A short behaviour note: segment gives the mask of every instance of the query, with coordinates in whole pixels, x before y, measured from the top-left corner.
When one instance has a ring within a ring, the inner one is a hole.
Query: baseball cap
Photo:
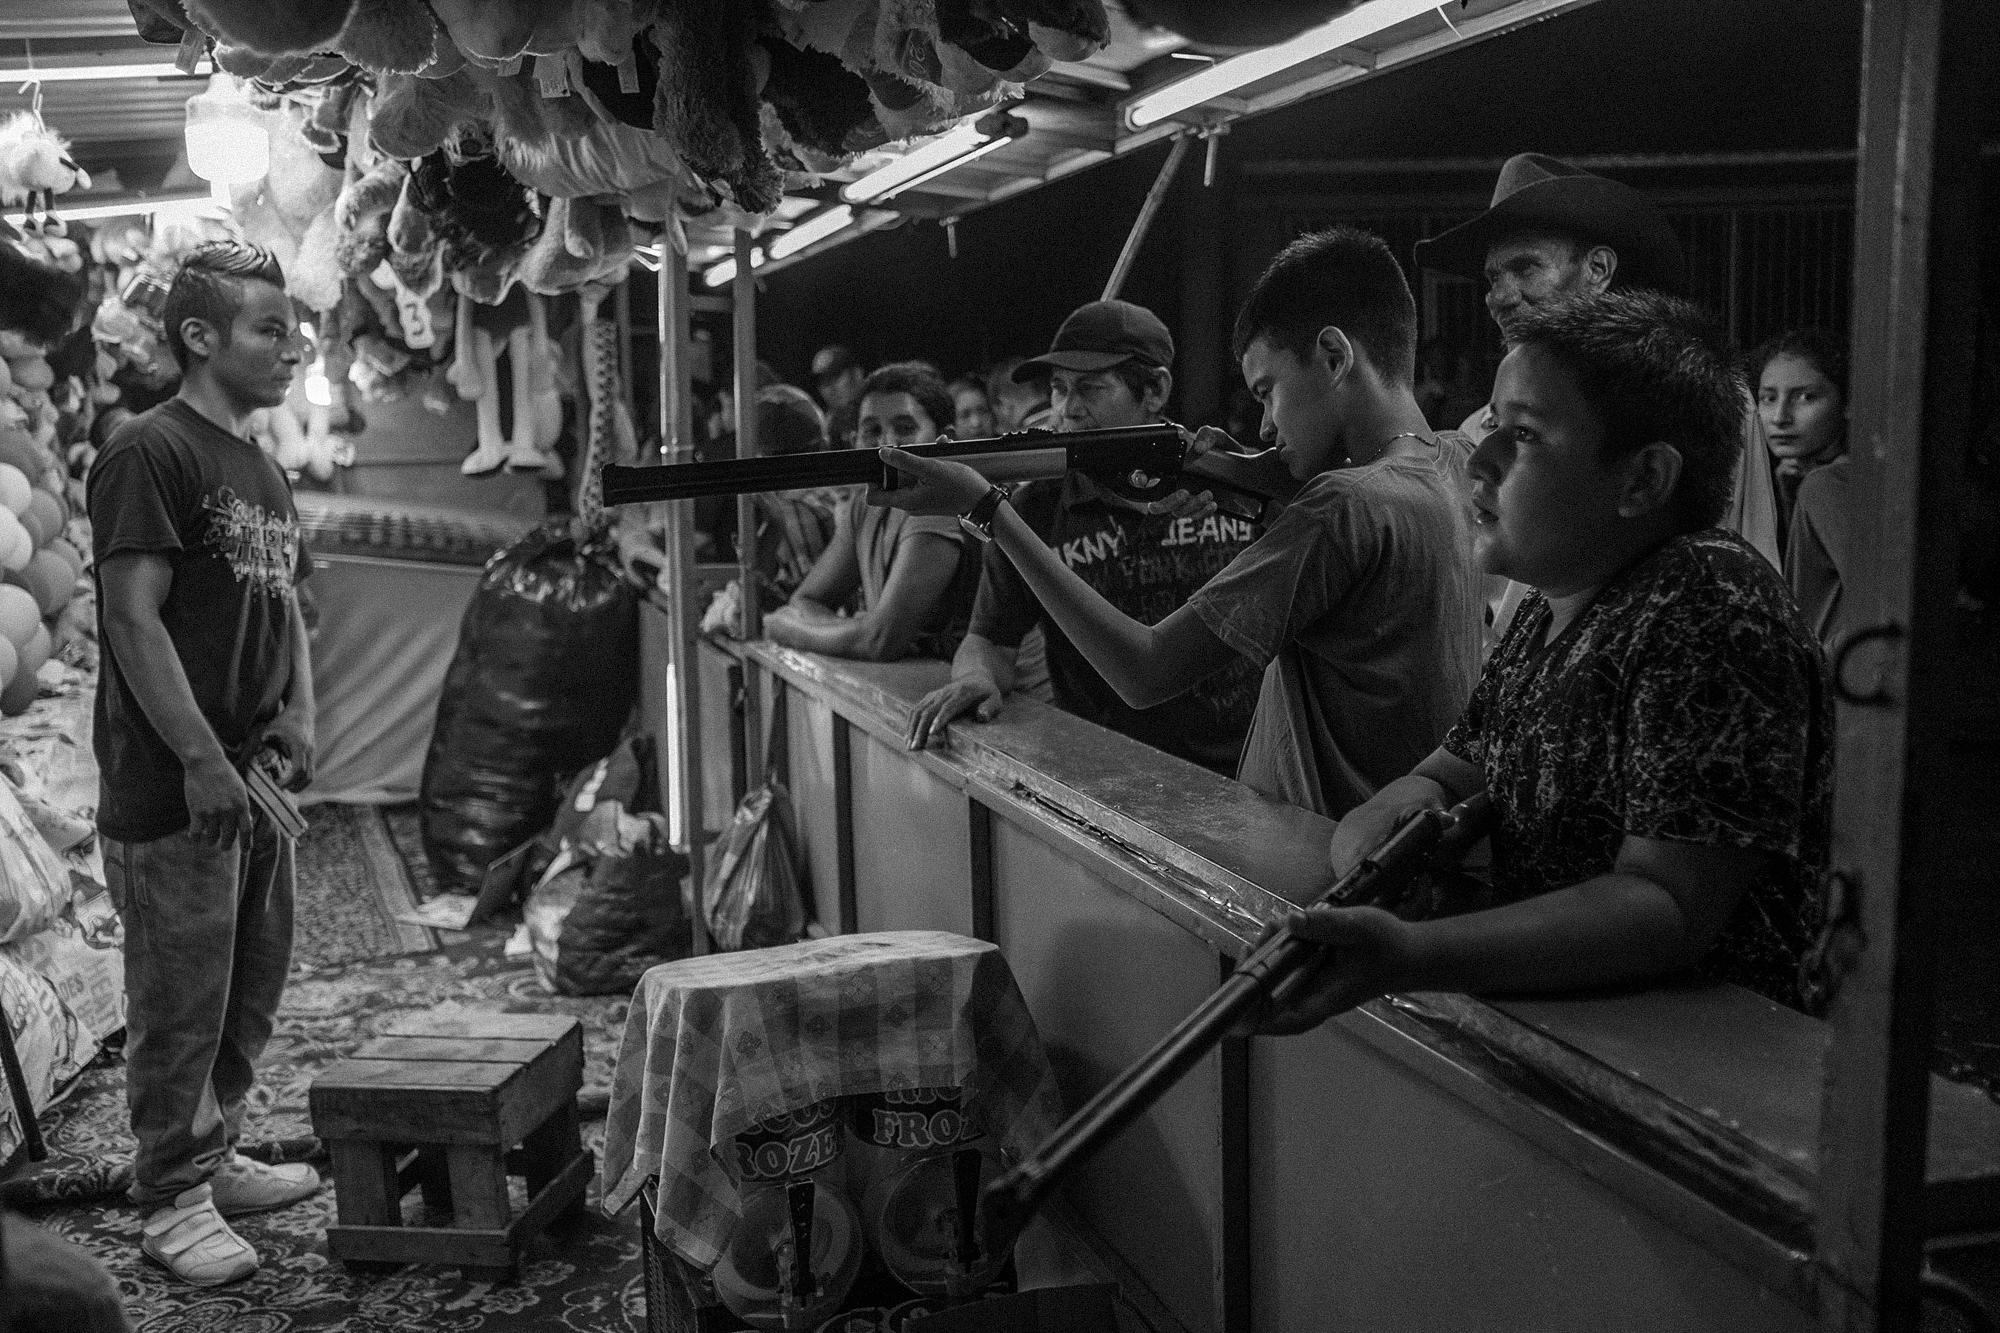
[[[1014,380],[1025,381],[1046,376],[1053,369],[1087,372],[1105,369],[1134,359],[1158,367],[1170,366],[1174,356],[1174,344],[1168,328],[1151,310],[1123,300],[1101,300],[1081,306],[1067,317],[1057,331],[1049,353],[1024,361],[1013,373]]]

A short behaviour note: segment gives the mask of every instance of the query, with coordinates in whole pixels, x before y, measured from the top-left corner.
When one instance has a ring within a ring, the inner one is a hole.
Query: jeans
[[[195,842],[185,830],[143,843],[104,842],[107,887],[124,923],[129,1111],[137,1149],[130,1198],[143,1208],[157,1207],[205,1180],[235,1151],[256,1061],[270,1037],[289,966],[293,932],[294,868],[292,843],[256,810],[251,838],[224,850]]]

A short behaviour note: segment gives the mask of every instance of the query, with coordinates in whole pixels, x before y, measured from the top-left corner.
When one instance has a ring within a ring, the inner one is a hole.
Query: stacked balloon
[[[0,330],[0,580],[0,712],[10,717],[26,710],[36,697],[38,671],[47,658],[87,630],[70,608],[84,569],[84,554],[67,536],[71,517],[65,471],[53,450],[55,410],[49,394],[55,376],[40,351],[18,334]]]

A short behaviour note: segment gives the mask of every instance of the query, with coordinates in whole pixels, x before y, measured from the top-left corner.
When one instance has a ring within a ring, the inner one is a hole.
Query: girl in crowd
[[[1766,342],[1753,355],[1750,369],[1757,388],[1758,408],[1773,465],[1778,497],[1781,539],[1788,532],[1799,489],[1806,475],[1845,453],[1847,357],[1844,341],[1818,329],[1791,329]]]
[[[1774,467],[1781,530],[1786,542],[1785,572],[1805,618],[1824,648],[1830,649],[1838,638],[1843,568],[1848,558],[1848,466],[1846,456],[1847,358],[1845,340],[1818,330],[1789,330],[1768,342],[1754,355],[1752,365],[1758,384],[1758,405]]]

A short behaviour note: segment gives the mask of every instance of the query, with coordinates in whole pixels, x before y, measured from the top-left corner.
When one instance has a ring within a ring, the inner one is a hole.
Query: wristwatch
[[[1009,497],[1006,488],[994,484],[969,511],[960,516],[959,521],[966,532],[983,542],[991,541],[992,537],[992,525],[1000,507]]]

